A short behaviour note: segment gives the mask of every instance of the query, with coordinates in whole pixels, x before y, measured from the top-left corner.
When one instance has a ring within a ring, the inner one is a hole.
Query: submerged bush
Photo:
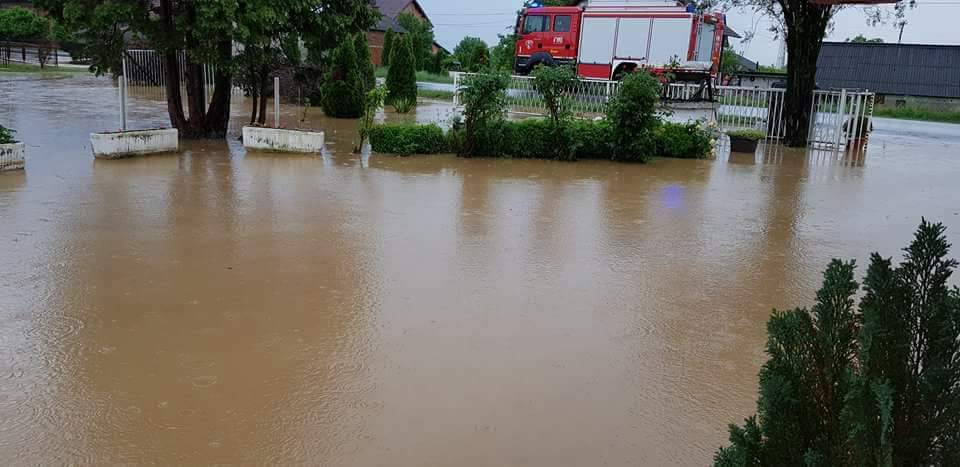
[[[549,147],[553,159],[562,160],[576,160],[576,136],[572,134],[569,124],[572,118],[569,100],[565,95],[577,78],[571,68],[563,66],[553,67],[547,67],[540,65],[534,71],[533,87],[541,95],[548,110],[549,133],[548,137],[552,144]]]
[[[614,160],[624,160],[644,161],[654,151],[653,137],[652,132],[660,121],[656,114],[662,84],[649,73],[639,72],[627,75],[621,83],[619,94],[610,101],[607,108],[607,118],[613,127],[614,145]]]
[[[660,157],[681,158],[705,158],[711,151],[712,143],[710,134],[696,122],[683,124],[664,122],[655,129],[654,136],[656,147],[656,155]]]
[[[506,96],[505,91],[509,83],[509,78],[506,74],[498,73],[473,75],[461,89],[464,106],[464,141],[460,154],[465,156],[482,155],[500,155],[499,143],[496,139],[501,130],[506,106]]]
[[[442,129],[434,124],[425,125],[407,124],[400,125],[377,125],[371,128],[368,132],[372,151],[380,153],[389,153],[401,155],[422,154],[434,154],[445,152],[447,145],[446,138]]]

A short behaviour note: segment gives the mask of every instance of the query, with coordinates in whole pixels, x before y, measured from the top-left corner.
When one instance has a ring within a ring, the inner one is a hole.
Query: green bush
[[[662,84],[648,72],[629,73],[622,81],[618,95],[611,100],[607,108],[607,117],[613,126],[614,146],[614,159],[621,160],[643,161],[655,151],[653,131],[660,120],[656,114]]]
[[[460,154],[464,156],[483,155],[499,155],[497,136],[501,131],[500,127],[504,117],[506,102],[506,96],[505,91],[509,83],[509,76],[503,73],[491,73],[472,76],[461,88],[464,107],[465,140]]]
[[[339,118],[358,118],[362,114],[366,94],[362,74],[357,62],[357,54],[355,50],[355,42],[351,40],[345,40],[333,51],[333,64],[326,77],[326,81],[322,88],[322,108],[328,116]]]
[[[373,90],[376,84],[375,69],[370,53],[366,34],[361,32],[356,34],[355,41],[355,46],[358,66],[365,93]]]
[[[393,105],[394,109],[397,113],[404,114],[408,113],[416,107],[416,100],[412,100],[408,98],[398,98],[393,101]]]
[[[765,138],[766,134],[762,131],[749,129],[742,129],[738,130],[727,131],[727,135],[731,137],[736,138],[758,141]]]
[[[574,160],[576,149],[575,139],[570,130],[569,123],[572,117],[572,113],[569,107],[569,100],[565,95],[577,78],[571,68],[565,66],[547,67],[540,65],[534,71],[533,87],[542,97],[549,113],[550,133],[549,138],[554,159],[561,160]]]
[[[610,159],[612,147],[611,140],[612,129],[607,122],[575,121],[569,122],[562,128],[571,143],[561,151],[557,151],[555,138],[556,128],[553,123],[545,119],[531,118],[517,121],[500,121],[480,129],[483,142],[472,155],[491,157],[507,157],[564,160],[589,159]],[[454,149],[456,142],[465,137],[463,131],[451,130],[452,136],[448,135],[448,140],[454,141],[448,145]]]
[[[668,122],[664,122],[655,129],[656,155],[660,157],[681,158],[705,158],[710,154],[712,146],[710,134],[703,129],[698,123],[689,123],[683,124]]]
[[[613,153],[613,129],[609,122],[605,120],[593,121],[575,120],[569,123],[572,138],[576,143],[576,155],[578,159],[602,159],[611,160]]]
[[[397,36],[394,41],[390,59],[391,66],[389,68],[386,80],[386,84],[388,91],[387,103],[392,103],[399,99],[409,99],[415,102],[417,94],[415,59],[409,38],[402,36]]]
[[[10,129],[0,125],[0,144],[10,144],[18,142],[13,138],[13,133],[15,133],[15,130]]]
[[[453,50],[452,59],[460,64],[460,70],[468,72],[478,72],[488,62],[488,46],[484,41],[477,37],[473,37],[467,36],[462,39]]]
[[[434,124],[425,125],[407,124],[400,125],[376,125],[369,130],[369,135],[372,151],[380,153],[389,153],[401,155],[422,154],[437,154],[447,150],[447,141],[443,131],[440,127]]]

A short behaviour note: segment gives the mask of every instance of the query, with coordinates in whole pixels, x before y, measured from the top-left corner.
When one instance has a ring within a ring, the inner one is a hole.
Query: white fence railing
[[[609,99],[618,94],[620,85],[619,81],[595,80],[577,80],[567,92],[571,111],[579,117],[590,117],[603,114]],[[511,113],[526,115],[543,115],[547,112],[543,99],[533,86],[533,77],[515,75],[510,77],[510,81],[507,89],[507,102]],[[454,73],[454,105],[461,106],[461,89],[469,84],[475,73]]]
[[[785,89],[764,89],[729,86],[713,86],[712,91],[713,101],[699,107],[702,112],[701,118],[715,120],[722,130],[751,129],[763,131],[769,139],[780,139],[785,135],[784,112]],[[837,91],[818,90],[814,92],[808,136],[809,143],[816,145],[842,146],[850,142],[865,140],[871,129],[874,94],[869,92],[841,90]],[[574,114],[580,117],[591,117],[603,114],[608,101],[619,92],[619,81],[579,80],[567,94]],[[507,91],[507,100],[510,113],[529,115],[543,115],[548,112],[541,97],[532,87],[532,77],[512,76]],[[670,84],[664,94],[664,106],[669,109],[678,106],[677,101],[702,101],[709,97],[707,89],[697,84]],[[461,106],[460,92],[474,74],[457,72],[454,76],[455,105]]]
[[[136,95],[158,99],[165,99],[166,67],[162,54],[150,49],[131,49],[126,51],[123,63],[122,75],[126,77],[127,85]],[[203,64],[203,78],[206,99],[210,101],[215,87],[215,78],[216,66]],[[186,96],[186,54],[182,51],[177,54],[179,80],[182,94]],[[233,88],[234,93],[240,92],[238,88]]]

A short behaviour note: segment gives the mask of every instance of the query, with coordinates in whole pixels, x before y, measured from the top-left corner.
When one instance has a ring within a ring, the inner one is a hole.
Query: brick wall
[[[367,31],[367,39],[370,51],[371,58],[374,65],[379,66],[382,64],[383,48],[385,37],[385,33],[380,31]]]

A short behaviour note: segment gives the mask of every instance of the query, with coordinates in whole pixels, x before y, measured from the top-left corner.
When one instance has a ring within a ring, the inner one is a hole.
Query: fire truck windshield
[[[549,31],[549,17],[542,15],[531,15],[525,17],[523,30],[523,34],[539,32],[545,32]]]

